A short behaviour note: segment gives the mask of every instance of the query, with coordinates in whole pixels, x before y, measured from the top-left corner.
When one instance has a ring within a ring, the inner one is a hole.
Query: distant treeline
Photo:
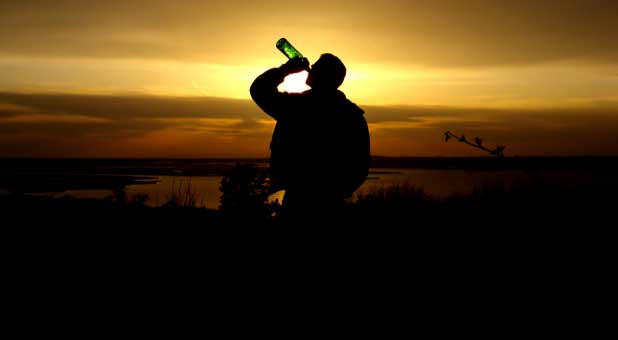
[[[64,159],[20,158],[0,158],[0,175],[23,173],[50,173],[111,174],[157,176],[212,176],[223,175],[237,163],[246,164],[254,164],[259,167],[268,167],[268,158],[260,158],[166,159],[128,159],[68,158]],[[371,168],[408,168],[444,170],[559,170],[585,170],[614,171],[618,170],[618,156],[541,157],[507,157],[501,158],[489,157],[397,157],[371,156]]]

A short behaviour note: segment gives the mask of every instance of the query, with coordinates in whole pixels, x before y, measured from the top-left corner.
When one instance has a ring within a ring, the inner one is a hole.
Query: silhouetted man
[[[270,69],[255,79],[250,90],[252,97],[262,110],[277,120],[271,143],[270,172],[271,184],[286,190],[283,202],[284,211],[296,218],[311,217],[336,210],[364,181],[368,175],[370,145],[368,129],[363,110],[346,98],[343,92],[338,90],[346,75],[346,68],[339,58],[331,54],[323,54],[310,69],[307,59],[292,59],[279,67]],[[311,89],[299,94],[280,92],[276,89],[286,76],[304,70],[310,71],[306,83]]]

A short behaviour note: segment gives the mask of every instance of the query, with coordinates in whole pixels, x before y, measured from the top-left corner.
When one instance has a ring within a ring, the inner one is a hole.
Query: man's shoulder
[[[366,112],[355,103],[346,97],[344,93],[340,91],[336,91],[340,93],[340,97],[339,98],[342,104],[346,109],[346,111],[351,113],[353,114],[362,115]]]

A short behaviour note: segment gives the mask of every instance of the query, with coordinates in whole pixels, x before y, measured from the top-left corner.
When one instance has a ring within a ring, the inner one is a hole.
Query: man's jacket
[[[285,75],[282,70],[275,68],[267,71],[258,77],[251,86],[251,95],[260,108],[275,119],[276,123],[271,142],[270,175],[272,183],[284,189],[297,189],[308,190],[325,195],[348,197],[363,183],[367,176],[369,167],[370,142],[368,129],[363,110],[347,99],[340,90],[324,91],[309,90],[300,94],[282,93],[277,90],[278,85],[283,82]]]

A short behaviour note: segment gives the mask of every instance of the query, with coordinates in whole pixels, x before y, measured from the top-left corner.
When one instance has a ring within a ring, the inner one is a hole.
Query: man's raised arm
[[[250,88],[250,92],[253,99],[262,110],[277,120],[283,115],[286,110],[289,110],[289,104],[290,94],[280,92],[276,89],[283,81],[287,75],[309,69],[309,64],[306,58],[300,59],[291,59],[286,63],[277,68],[273,68],[263,73],[255,79]]]

